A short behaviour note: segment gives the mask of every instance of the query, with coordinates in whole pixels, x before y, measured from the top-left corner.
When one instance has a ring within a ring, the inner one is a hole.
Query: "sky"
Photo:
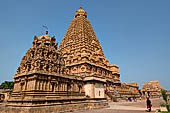
[[[160,84],[166,89],[170,90],[170,0],[0,0],[0,70],[0,83],[7,80],[13,80],[13,76],[14,76],[22,58],[28,49],[32,47],[32,43],[34,35],[39,36],[45,34],[45,30],[42,26],[44,25],[48,27],[50,36],[55,36],[58,42],[60,43],[70,23],[74,17],[74,13],[81,5],[87,13],[89,20],[99,40],[105,55],[111,64],[115,64],[119,66],[121,77],[121,81],[127,83],[137,82],[141,89],[143,82],[148,82],[151,80],[159,80]]]

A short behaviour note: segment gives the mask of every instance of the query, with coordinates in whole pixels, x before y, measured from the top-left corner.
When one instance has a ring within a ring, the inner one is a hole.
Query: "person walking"
[[[147,104],[147,108],[148,110],[146,111],[151,112],[151,109],[152,105],[150,100],[148,96],[147,98],[146,103]]]

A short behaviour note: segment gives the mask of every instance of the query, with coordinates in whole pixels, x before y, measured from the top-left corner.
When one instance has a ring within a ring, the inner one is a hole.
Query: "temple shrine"
[[[7,105],[9,107],[22,108],[29,108],[25,112],[35,111],[41,108],[42,113],[47,113],[54,110],[57,111],[70,111],[84,109],[91,109],[95,108],[108,107],[107,101],[118,101],[127,97],[138,97],[140,96],[138,87],[137,83],[121,83],[120,78],[119,67],[114,64],[111,65],[104,55],[102,48],[98,39],[96,36],[91,24],[87,18],[87,12],[81,8],[75,12],[75,17],[71,22],[66,33],[59,46],[59,48],[55,37],[49,36],[47,30],[46,34],[39,37],[35,36],[33,41],[32,48],[28,49],[27,53],[22,59],[20,65],[17,70],[17,72],[14,76],[14,89],[10,98]],[[18,108],[18,113],[21,111]]]
[[[143,86],[141,90],[143,96],[149,97],[152,98],[156,98],[161,97],[161,91],[163,88],[159,83],[159,81],[157,80],[153,81],[151,81],[147,83],[143,83]]]

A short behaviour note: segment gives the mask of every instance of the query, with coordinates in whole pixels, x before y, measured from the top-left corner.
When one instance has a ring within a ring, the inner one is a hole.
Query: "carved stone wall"
[[[144,96],[148,96],[152,98],[153,96],[153,98],[156,97],[160,97],[161,96],[161,92],[160,94],[161,89],[163,89],[161,85],[160,85],[158,80],[154,80],[156,81],[151,81],[147,83],[143,83],[143,87],[142,87],[141,91]]]
[[[119,94],[125,97],[139,97],[140,95],[139,91],[139,87],[138,87],[137,83],[132,83],[128,84],[124,83],[121,83],[121,86],[118,86],[117,89]]]
[[[39,38],[35,36],[34,39],[32,48],[29,49],[24,57],[23,57],[19,67],[18,67],[16,76],[20,74],[32,72],[50,73],[63,73],[64,71],[64,61],[61,56],[57,49],[57,44],[59,44],[55,42],[56,39],[47,35],[44,35],[40,37]]]
[[[65,35],[63,39],[60,44],[59,49],[62,52],[65,63],[67,69],[66,70],[67,74],[72,74],[81,76],[84,75],[91,74],[95,74],[99,76],[100,77],[104,77],[104,78],[109,80],[110,81],[115,81],[120,82],[120,77],[119,70],[118,66],[114,65],[110,65],[108,60],[105,58],[104,53],[101,46],[99,41],[90,23],[87,18],[87,12],[81,8],[75,12],[75,17],[71,22]]]
[[[34,104],[33,100],[34,101],[37,101],[35,105],[44,104],[45,101],[47,105],[48,104],[51,104],[49,103],[58,99],[64,99],[85,98],[84,85],[82,78],[79,78],[73,75],[68,75],[66,74],[64,61],[61,53],[57,48],[57,43],[55,42],[55,38],[48,35],[43,35],[39,37],[36,37],[35,35],[32,48],[29,49],[26,54],[22,59],[20,66],[18,67],[16,75],[14,75],[14,89],[12,94],[8,102],[9,104],[7,105],[14,104],[20,104],[27,105],[29,106]]]

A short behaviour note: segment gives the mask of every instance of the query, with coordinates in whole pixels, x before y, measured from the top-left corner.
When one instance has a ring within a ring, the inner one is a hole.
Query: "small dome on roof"
[[[48,35],[43,35],[39,37],[39,39],[43,39],[50,40],[52,38]]]
[[[82,9],[82,7],[80,7],[80,9],[75,12],[75,17],[82,16],[87,17],[87,12],[86,11]]]

